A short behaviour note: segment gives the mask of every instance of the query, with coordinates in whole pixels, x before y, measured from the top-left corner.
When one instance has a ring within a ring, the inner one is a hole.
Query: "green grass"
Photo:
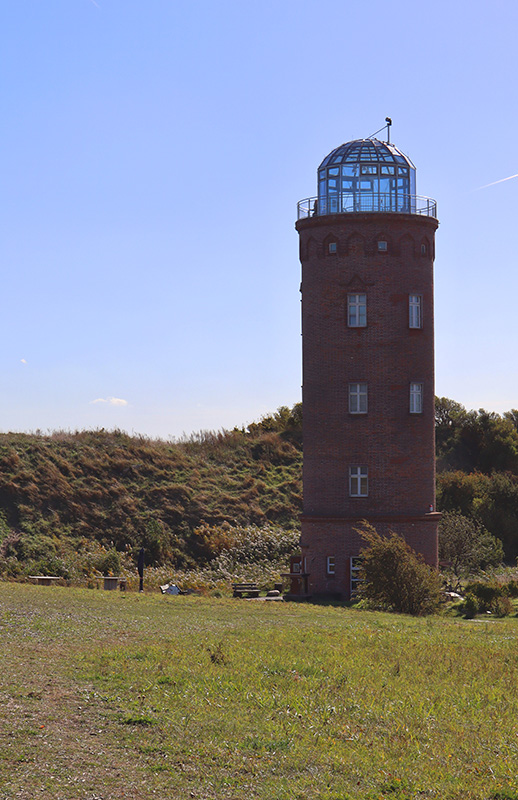
[[[470,621],[448,618],[414,619],[334,607],[120,593],[2,583],[0,587],[0,799],[41,797],[56,800],[168,797],[207,800],[332,800],[363,799],[518,800],[518,628],[516,619]]]

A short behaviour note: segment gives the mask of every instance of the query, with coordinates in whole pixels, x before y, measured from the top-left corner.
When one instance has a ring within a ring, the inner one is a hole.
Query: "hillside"
[[[0,574],[23,575],[22,567],[62,573],[57,558],[71,552],[81,554],[81,563],[103,570],[111,568],[105,559],[114,551],[133,553],[144,545],[148,564],[172,564],[179,569],[206,563],[229,541],[224,528],[271,525],[296,530],[302,505],[302,445],[301,404],[283,408],[246,428],[217,432],[206,432],[174,442],[130,436],[120,431],[57,432],[50,435],[10,433],[0,435]],[[453,401],[438,397],[436,406],[438,510],[457,510],[477,520],[502,541],[508,561],[518,556],[518,411],[502,415],[469,411]]]
[[[21,560],[45,558],[62,550],[65,543],[77,550],[86,549],[94,542],[123,551],[145,546],[149,562],[171,561],[180,567],[204,560],[206,541],[192,533],[200,524],[219,525],[277,524],[288,528],[296,525],[301,506],[301,466],[302,460],[300,408],[296,406],[291,410],[285,408],[246,429],[200,434],[179,442],[166,442],[101,430],[43,436],[30,434],[0,434],[0,461],[1,557]]]

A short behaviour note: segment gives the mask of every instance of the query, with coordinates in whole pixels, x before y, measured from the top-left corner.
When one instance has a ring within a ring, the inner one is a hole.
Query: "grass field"
[[[0,799],[101,800],[163,798],[196,798],[200,800],[316,800],[436,798],[442,800],[518,800],[518,620],[414,619],[334,607],[190,597],[173,597],[0,583],[1,666],[0,679]]]

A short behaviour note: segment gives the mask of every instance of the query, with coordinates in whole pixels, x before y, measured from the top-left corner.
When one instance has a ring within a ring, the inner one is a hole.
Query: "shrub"
[[[477,572],[490,566],[496,566],[502,562],[504,555],[501,541],[492,536],[481,524],[455,511],[445,512],[439,526],[439,556],[441,561],[448,562],[447,572],[455,577],[458,587],[461,578]]]
[[[503,585],[502,590],[506,595],[507,597],[511,597],[515,598],[518,597],[518,581],[514,579],[510,579],[507,583]]]
[[[465,598],[464,602],[461,607],[463,614],[466,619],[473,619],[476,615],[478,613],[479,607],[477,599],[472,593],[468,593]]]
[[[466,585],[466,591],[477,599],[479,610],[483,612],[490,612],[497,616],[501,617],[509,615],[514,610],[510,599],[508,585],[503,585],[493,582],[485,582],[479,581]]]
[[[509,597],[504,594],[500,595],[502,596],[496,598],[493,604],[492,611],[497,617],[503,617],[507,616],[512,613],[513,607]]]
[[[387,610],[415,615],[424,615],[436,611],[440,598],[441,587],[438,573],[426,564],[420,556],[396,533],[390,533],[388,537],[382,537],[369,523],[364,523],[358,531],[366,543],[366,547],[362,552],[360,596],[366,600],[371,606]]]
[[[466,585],[465,590],[466,592],[475,596],[478,602],[479,610],[482,612],[492,611],[496,601],[502,594],[502,588],[499,584],[480,581],[476,581]]]
[[[119,553],[114,549],[110,549],[107,553],[98,560],[97,567],[98,571],[105,575],[119,575],[121,566]]]

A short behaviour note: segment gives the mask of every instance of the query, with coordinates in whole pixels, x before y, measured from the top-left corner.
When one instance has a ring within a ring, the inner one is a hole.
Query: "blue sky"
[[[325,155],[342,142],[370,135],[393,117],[392,139],[416,163],[419,194],[437,198],[439,211],[436,269],[436,392],[474,408],[502,411],[518,406],[517,333],[518,257],[516,233],[518,178],[479,188],[518,173],[516,80],[518,5],[510,0],[417,2],[264,0],[260,3],[231,0],[15,0],[0,11],[2,124],[0,131],[2,205],[0,247],[3,278],[1,333],[0,431],[111,428],[166,438],[193,431],[238,426],[300,399],[301,361],[298,242],[294,227],[297,200],[316,194],[316,168]]]

